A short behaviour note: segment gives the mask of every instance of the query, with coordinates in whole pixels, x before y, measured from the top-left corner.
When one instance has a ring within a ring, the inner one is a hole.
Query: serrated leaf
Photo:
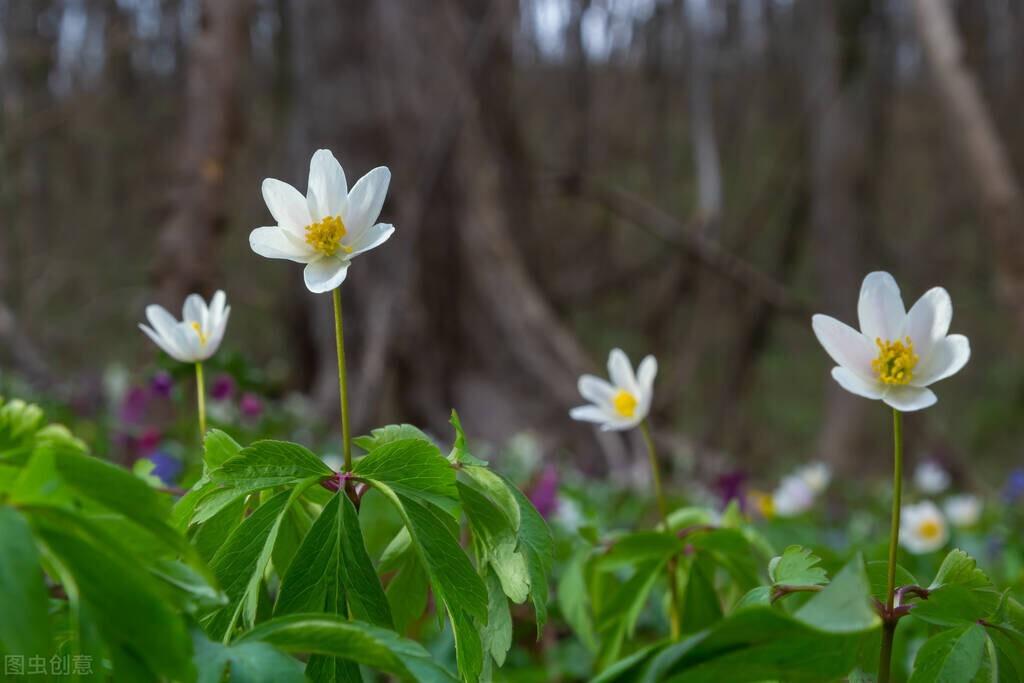
[[[379,447],[399,440],[414,439],[422,440],[432,444],[433,442],[427,435],[418,428],[409,424],[399,424],[397,425],[390,425],[372,430],[370,435],[365,435],[357,437],[352,440],[353,444],[367,452],[374,450]]]
[[[870,588],[863,560],[858,556],[842,568],[833,579],[831,583],[805,603],[793,616],[823,631],[834,633],[846,633],[867,631],[880,625],[880,618],[872,608],[870,602]]]
[[[382,482],[392,489],[406,496],[443,506],[448,511],[457,499],[456,474],[451,465],[441,454],[438,448],[431,443],[418,439],[400,439],[375,448],[370,454],[356,462],[352,472],[358,477]]]
[[[255,442],[224,462],[220,467],[210,471],[209,477],[217,483],[246,491],[254,491],[273,487],[293,484],[312,478],[327,478],[333,474],[332,470],[319,458],[306,448],[298,444],[281,441],[264,440]]]
[[[198,674],[197,683],[221,683],[226,680],[232,683],[306,683],[307,679],[301,663],[292,657],[277,650],[267,643],[257,642],[234,644],[227,646],[210,640],[200,632],[194,635],[195,660]]]
[[[976,621],[991,614],[998,604],[999,594],[989,589],[971,589],[964,585],[952,583],[944,585],[930,592],[927,599],[914,604],[911,614],[915,619],[941,626],[955,626]]]
[[[990,580],[977,566],[976,560],[960,549],[954,549],[947,555],[939,569],[933,582],[929,587],[930,591],[946,585],[955,584],[970,588],[983,588],[991,586]]]
[[[553,560],[553,538],[550,530],[544,520],[525,495],[506,480],[508,486],[519,507],[521,520],[518,535],[518,549],[526,559],[531,591],[530,595],[535,614],[538,639],[547,617],[547,604],[549,593],[548,578]]]
[[[768,570],[771,581],[776,585],[803,586],[816,586],[828,583],[827,575],[824,569],[818,566],[822,558],[813,554],[810,549],[797,545],[788,546],[781,556],[774,557],[769,564]]]
[[[481,466],[485,466],[489,463],[472,455],[469,451],[466,442],[465,434],[459,417],[454,408],[451,413],[450,424],[454,427],[456,434],[452,451],[449,457],[452,461],[466,465]]]
[[[235,440],[223,431],[216,429],[210,429],[204,437],[204,460],[207,467],[211,469],[218,468],[231,458],[239,454],[242,448]]]
[[[981,666],[986,640],[984,628],[976,623],[944,631],[930,638],[921,648],[916,657],[910,683],[929,683],[965,681],[971,681]]]
[[[512,620],[505,593],[496,576],[492,573],[488,573],[485,577],[485,581],[488,591],[488,619],[486,625],[481,628],[481,638],[484,649],[499,667],[504,665],[506,656],[512,644],[513,628]]]

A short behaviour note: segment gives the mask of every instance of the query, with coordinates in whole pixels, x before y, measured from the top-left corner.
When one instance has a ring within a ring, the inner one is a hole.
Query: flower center
[[[341,239],[347,234],[347,230],[340,216],[328,216],[320,221],[306,226],[305,231],[305,241],[318,252],[326,256],[332,256],[340,249],[346,253],[351,253],[354,248],[341,244]]]
[[[612,398],[612,405],[616,413],[622,417],[626,418],[630,418],[634,416],[638,402],[635,396],[628,391],[620,389]]]
[[[935,540],[941,535],[941,526],[937,521],[930,519],[922,522],[918,528],[918,533],[924,540]]]
[[[891,385],[906,385],[913,379],[913,370],[920,358],[915,354],[913,344],[909,336],[904,340],[884,341],[880,338],[876,338],[875,342],[879,349],[879,353],[876,359],[872,361],[872,367],[877,374],[881,382]]]
[[[207,336],[203,332],[201,326],[199,322],[191,322],[191,327],[196,333],[199,339],[201,345],[205,346],[208,340]]]

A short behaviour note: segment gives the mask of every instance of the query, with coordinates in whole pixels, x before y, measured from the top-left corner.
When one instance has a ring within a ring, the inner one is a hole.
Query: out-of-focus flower
[[[864,279],[858,303],[859,331],[829,316],[815,315],[812,319],[812,327],[819,341],[837,365],[832,371],[833,378],[847,391],[869,399],[881,400],[893,408],[905,412],[919,410],[933,405],[938,399],[928,386],[957,372],[966,364],[970,356],[969,340],[963,335],[947,335],[952,317],[952,303],[945,289],[937,286],[927,292],[906,312],[899,288],[892,276],[884,272],[872,272]]]
[[[657,361],[650,354],[642,360],[636,374],[626,354],[621,349],[613,349],[609,355],[608,370],[611,382],[592,375],[583,375],[578,382],[579,393],[592,404],[574,408],[569,413],[573,419],[600,424],[602,430],[626,430],[637,426],[647,417],[653,394],[653,384],[657,371]]]
[[[943,508],[945,513],[952,525],[961,528],[968,528],[973,526],[980,520],[982,509],[982,502],[978,497],[970,494],[960,494],[951,496],[944,501]]]
[[[151,326],[140,324],[140,328],[153,342],[174,359],[186,363],[194,363],[206,360],[216,352],[223,338],[230,313],[230,306],[226,306],[226,295],[219,289],[208,304],[199,294],[190,294],[184,303],[181,321],[176,320],[165,308],[154,304],[146,307],[146,316]]]
[[[935,461],[929,460],[920,463],[915,469],[914,476],[915,486],[921,491],[927,494],[933,495],[941,493],[948,489],[951,482],[950,474]]]
[[[165,371],[159,371],[150,379],[150,387],[153,394],[162,398],[166,398],[171,395],[173,388],[173,379],[170,374]]]
[[[139,436],[136,442],[136,447],[139,453],[144,455],[156,449],[162,441],[162,434],[159,429],[152,427],[146,427]]]
[[[214,380],[212,384],[210,394],[213,399],[219,401],[229,400],[234,394],[236,390],[236,384],[234,379],[231,375],[225,374],[219,374]]]
[[[534,506],[543,517],[547,518],[556,511],[558,504],[559,477],[557,468],[552,465],[548,465],[542,471],[529,492],[529,497]]]
[[[801,514],[812,507],[815,497],[815,492],[803,478],[791,475],[784,477],[771,496],[773,515],[780,517],[792,517]]]
[[[320,149],[311,158],[306,197],[291,185],[275,179],[265,179],[262,186],[263,199],[278,225],[256,228],[250,235],[250,245],[253,251],[267,258],[284,259],[306,264],[303,277],[310,292],[321,293],[335,289],[345,280],[350,262],[356,256],[383,244],[395,230],[391,224],[376,223],[386,196],[391,175],[387,167],[378,167],[370,171],[349,190],[344,172],[339,162],[329,150]]]
[[[245,392],[241,397],[239,403],[239,408],[244,417],[253,418],[259,417],[262,413],[264,408],[263,400],[257,395],[251,392]]]
[[[119,413],[120,420],[124,423],[129,424],[137,424],[143,420],[145,416],[149,398],[148,392],[141,387],[133,387],[126,392],[123,397],[121,403]]]
[[[181,461],[166,453],[158,451],[149,455],[147,459],[154,464],[150,474],[159,478],[164,484],[169,486],[175,484],[183,469],[183,465]]]
[[[933,552],[943,547],[949,539],[949,533],[948,526],[945,518],[939,508],[932,502],[927,500],[914,505],[903,506],[900,524],[899,542],[910,552],[914,554],[923,554]]]
[[[742,510],[746,508],[746,498],[744,495],[745,486],[748,476],[746,472],[742,470],[735,470],[723,474],[717,477],[714,484],[714,491],[718,496],[722,505],[726,506],[733,500],[739,501]]]
[[[575,532],[584,524],[586,520],[579,504],[576,500],[568,497],[562,497],[558,501],[554,516],[554,520],[568,531]]]
[[[800,468],[795,473],[797,477],[801,478],[814,493],[816,495],[823,493],[830,483],[832,474],[831,468],[827,463],[818,461],[811,463]]]
[[[1016,468],[1010,473],[1003,491],[1003,497],[1006,502],[1013,503],[1024,497],[1024,468]]]

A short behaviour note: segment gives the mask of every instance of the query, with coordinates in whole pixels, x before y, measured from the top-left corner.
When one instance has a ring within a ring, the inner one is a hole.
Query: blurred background
[[[263,177],[277,177],[305,190],[310,155],[320,146],[334,150],[351,182],[374,166],[387,164],[394,174],[382,219],[398,228],[391,242],[355,262],[344,291],[356,434],[386,422],[411,422],[443,435],[453,406],[474,438],[498,444],[529,431],[539,453],[597,476],[643,464],[626,438],[569,421],[579,373],[603,371],[608,349],[620,345],[635,362],[652,352],[660,361],[653,418],[659,443],[677,477],[726,481],[734,470],[770,477],[797,461],[826,460],[840,473],[888,471],[890,418],[884,406],[843,394],[828,375],[832,364],[810,332],[810,314],[821,311],[853,323],[860,280],[870,270],[889,269],[901,284],[908,307],[926,288],[943,284],[954,300],[953,331],[970,336],[974,356],[964,372],[938,386],[939,405],[907,419],[911,461],[937,460],[968,488],[999,484],[1021,457],[1024,405],[1024,205],[1019,177],[1024,170],[1024,2],[1015,0],[35,0],[0,0],[0,393],[45,395],[88,417],[116,408],[124,424],[134,388],[179,385],[189,398],[188,374],[165,360],[137,329],[146,304],[157,301],[177,311],[186,292],[226,289],[234,313],[216,369],[244,418],[270,403],[289,406],[306,426],[336,440],[336,380],[330,298],[306,292],[298,265],[256,257],[246,239],[253,228],[273,223],[259,192]],[[116,450],[120,426],[100,435]]]

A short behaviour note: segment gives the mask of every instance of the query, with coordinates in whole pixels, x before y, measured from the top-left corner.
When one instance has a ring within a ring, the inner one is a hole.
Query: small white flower
[[[944,517],[936,505],[930,501],[923,501],[915,505],[908,505],[903,507],[900,523],[900,543],[905,546],[908,551],[914,554],[923,554],[933,552],[943,547],[949,539],[948,526]]]
[[[943,507],[947,517],[954,526],[961,528],[968,528],[973,526],[980,520],[982,509],[981,500],[976,496],[968,494],[952,495],[945,501]]]
[[[819,341],[838,366],[832,369],[832,376],[844,389],[865,398],[881,400],[895,409],[906,412],[919,410],[933,405],[938,399],[928,386],[954,374],[966,364],[970,356],[969,340],[963,335],[947,335],[952,317],[952,303],[945,289],[937,286],[927,292],[906,312],[898,285],[889,273],[873,272],[864,279],[858,303],[859,331],[829,316],[815,315],[812,319],[812,326]]]
[[[263,198],[278,225],[256,228],[250,235],[250,245],[254,252],[264,257],[283,259],[305,264],[304,277],[307,288],[316,294],[336,289],[345,279],[351,259],[382,244],[395,232],[391,224],[376,223],[386,196],[391,175],[387,167],[377,167],[367,173],[349,190],[344,172],[340,164],[329,150],[320,149],[311,158],[306,197],[287,183],[272,178],[265,179],[262,186]]]
[[[610,382],[592,375],[583,375],[578,382],[579,393],[592,404],[571,409],[570,415],[573,419],[600,424],[602,430],[627,430],[640,424],[648,415],[653,395],[653,384],[657,371],[657,360],[649,354],[640,364],[636,375],[626,354],[621,349],[613,349],[609,355],[608,366]]]
[[[828,486],[831,480],[831,468],[827,463],[818,461],[811,463],[800,468],[796,471],[796,475],[804,481],[816,495],[822,493]]]
[[[199,294],[189,294],[183,306],[182,321],[177,321],[164,307],[154,304],[146,307],[146,316],[151,326],[140,324],[140,329],[165,352],[179,362],[194,363],[206,360],[216,352],[223,338],[230,312],[230,306],[226,306],[226,297],[224,291],[218,290],[211,299],[209,306]]]
[[[941,493],[948,489],[951,482],[951,478],[948,472],[937,463],[930,460],[921,462],[915,469],[914,476],[915,486],[924,493],[933,495]]]
[[[783,518],[796,516],[805,512],[811,508],[815,499],[815,492],[805,479],[799,476],[790,475],[783,478],[778,486],[771,496],[771,508],[774,515]]]

